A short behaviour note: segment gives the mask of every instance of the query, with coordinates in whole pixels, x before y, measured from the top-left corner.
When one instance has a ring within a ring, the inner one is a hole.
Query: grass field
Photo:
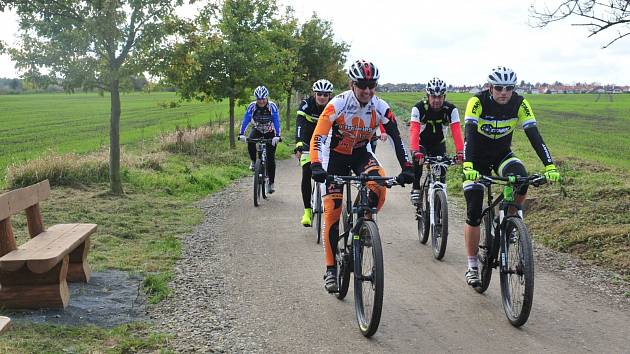
[[[175,127],[197,127],[212,122],[227,120],[227,103],[178,102],[174,93],[122,95],[121,137],[125,154],[132,161],[150,161],[122,167],[125,197],[110,196],[105,179],[83,185],[53,186],[52,197],[43,204],[44,222],[48,225],[61,222],[96,222],[100,229],[93,237],[89,261],[95,270],[118,269],[143,274],[145,278],[144,287],[152,303],[169,295],[168,283],[173,265],[181,254],[181,238],[189,234],[203,217],[195,202],[248,173],[245,144],[239,143],[236,150],[229,149],[226,128],[222,128],[181,150],[153,138],[162,134],[174,134]],[[629,152],[630,95],[616,95],[611,102],[604,98],[595,103],[596,95],[537,95],[530,98],[542,134],[565,178],[566,197],[562,195],[558,186],[548,186],[531,191],[532,206],[526,220],[537,240],[555,249],[571,253],[619,271],[623,276],[622,281],[630,281],[630,156]],[[76,152],[106,161],[102,149],[108,147],[109,99],[93,94],[0,96],[0,190],[6,187],[4,178],[8,164],[24,164],[28,160],[50,156],[65,160],[67,152]],[[169,338],[150,325],[136,323],[109,329],[90,327],[69,327],[19,323],[16,328],[0,337],[0,352],[154,352],[168,346]],[[516,131],[513,148],[531,171],[540,171],[542,166],[522,131]],[[422,94],[383,94],[400,118],[407,119],[412,106]],[[461,197],[461,178],[457,167],[449,171],[449,196]],[[20,243],[27,239],[24,216],[12,219]],[[463,111],[469,94],[451,94],[448,98]],[[278,158],[290,155],[290,138],[278,148]],[[242,114],[243,106],[237,109],[237,122]]]
[[[2,189],[6,167],[10,164],[23,162],[28,159],[38,156],[48,150],[52,150],[56,153],[76,152],[81,153],[98,150],[109,145],[110,103],[109,95],[100,96],[96,93],[67,95],[63,94],[14,95],[0,96],[0,189]],[[173,131],[176,126],[183,127],[189,126],[196,127],[213,120],[227,119],[228,106],[226,101],[220,103],[178,102],[175,93],[164,92],[121,94],[122,111],[120,127],[122,144],[129,146],[151,139],[159,134]],[[170,105],[177,106],[170,109]]]
[[[538,122],[540,131],[553,154],[569,158],[579,158],[603,164],[607,166],[621,168],[630,174],[630,95],[626,94],[613,95],[611,102],[608,96],[603,95],[596,101],[598,95],[594,94],[574,95],[566,94],[556,95],[525,95],[531,105]],[[396,106],[398,115],[408,120],[412,106],[425,94],[415,93],[385,93],[380,95],[389,102]],[[472,96],[471,94],[453,93],[447,95],[447,99],[459,108],[461,121],[463,121],[467,100]]]

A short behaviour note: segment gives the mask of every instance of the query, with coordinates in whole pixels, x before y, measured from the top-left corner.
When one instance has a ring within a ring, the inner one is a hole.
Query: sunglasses
[[[502,91],[511,91],[516,87],[513,85],[493,85],[493,89],[494,89],[501,92]]]
[[[356,87],[363,90],[367,88],[372,89],[373,89],[377,86],[377,82],[375,81],[356,81],[352,84]]]
[[[316,95],[319,97],[329,97],[330,95],[330,93],[324,92],[316,92]]]

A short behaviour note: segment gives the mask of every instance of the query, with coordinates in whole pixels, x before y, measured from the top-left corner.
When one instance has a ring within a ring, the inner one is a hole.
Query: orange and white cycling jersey
[[[329,102],[320,116],[311,140],[310,147],[311,163],[324,161],[330,150],[346,155],[352,155],[353,149],[366,147],[369,143],[371,138],[381,123],[384,125],[395,119],[388,104],[379,98],[375,96],[367,104],[362,106],[352,91],[348,90],[336,96]]]

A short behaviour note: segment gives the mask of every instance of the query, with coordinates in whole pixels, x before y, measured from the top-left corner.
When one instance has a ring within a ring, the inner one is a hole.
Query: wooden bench
[[[10,325],[11,321],[9,317],[4,316],[0,316],[0,334],[1,334],[7,331],[10,327]]]
[[[0,197],[0,307],[9,308],[66,308],[69,298],[67,282],[88,282],[90,277],[90,269],[86,259],[90,244],[90,236],[97,228],[97,224],[59,224],[45,229],[38,204],[50,196],[50,183],[46,180],[37,184],[4,193]],[[28,228],[31,239],[17,248],[10,217],[23,210],[26,212]]]

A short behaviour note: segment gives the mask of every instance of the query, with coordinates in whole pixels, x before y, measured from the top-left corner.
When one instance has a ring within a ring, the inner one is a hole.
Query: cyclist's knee
[[[466,200],[467,206],[467,214],[466,223],[471,226],[479,226],[481,222],[481,216],[483,201],[483,185],[474,182],[466,181],[464,184],[464,195]]]

